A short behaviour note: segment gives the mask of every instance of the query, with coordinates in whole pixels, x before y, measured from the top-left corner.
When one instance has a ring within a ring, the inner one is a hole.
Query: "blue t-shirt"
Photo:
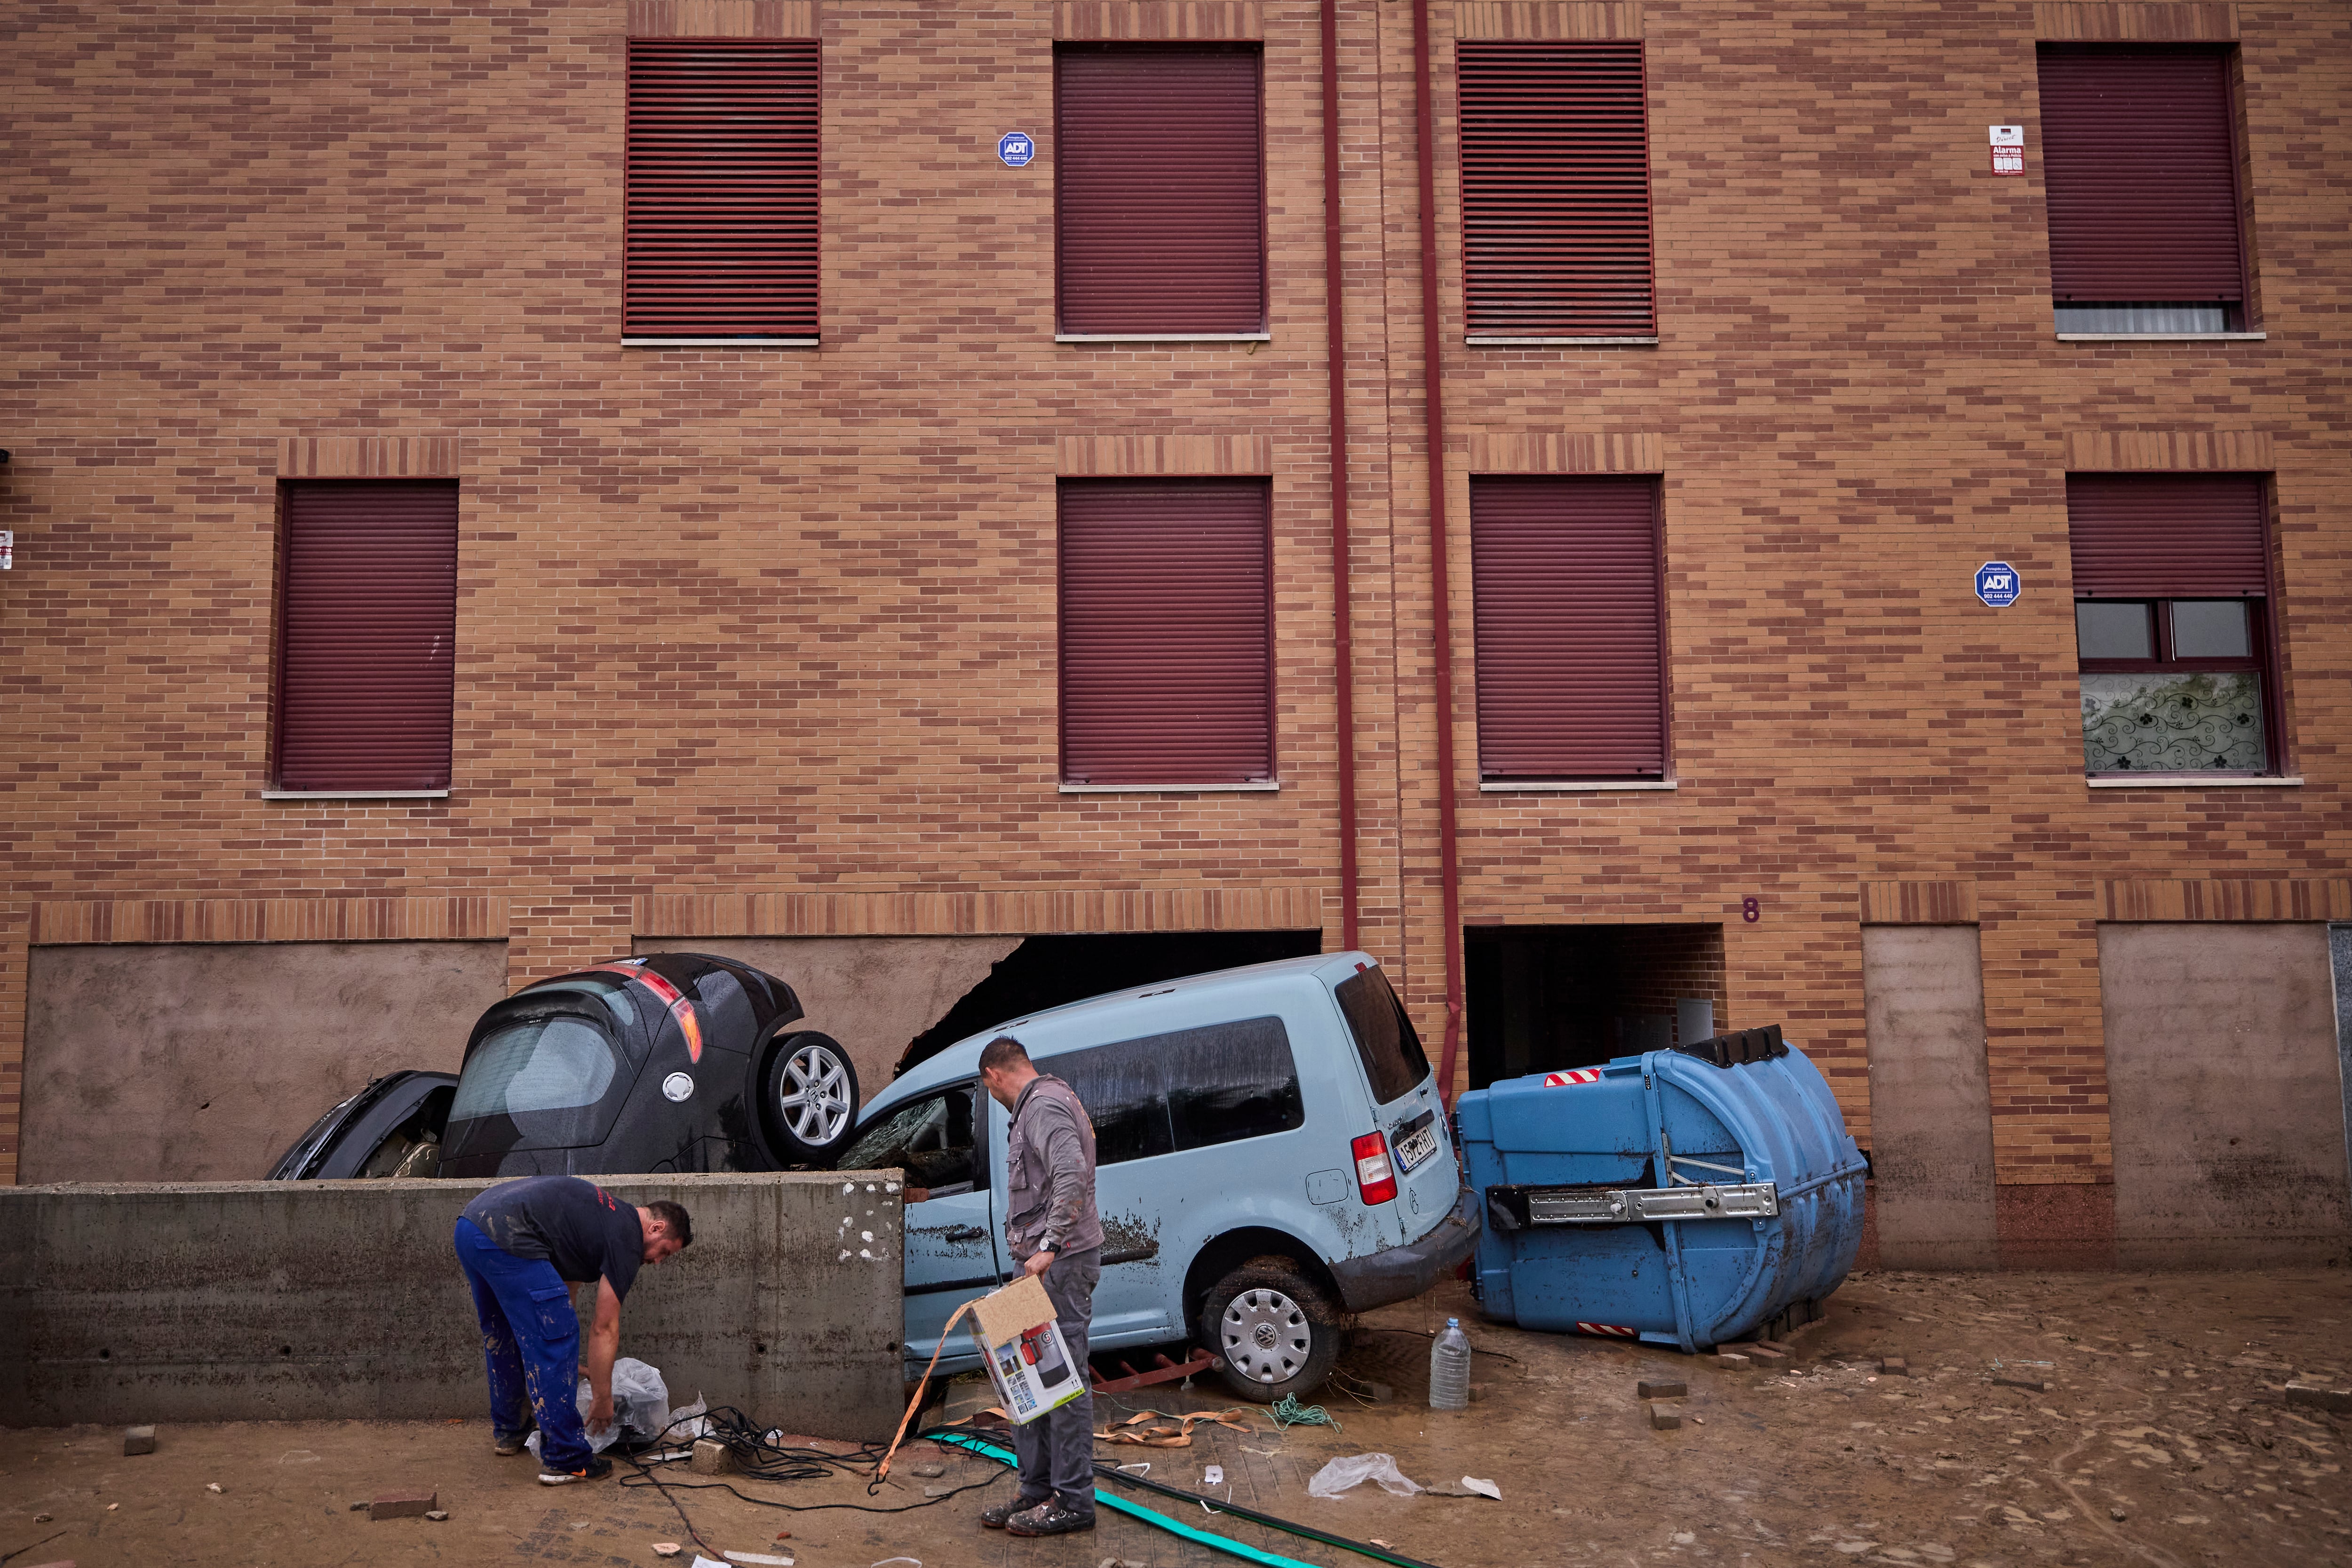
[[[514,1180],[485,1190],[467,1205],[462,1214],[493,1244],[515,1258],[547,1259],[566,1282],[609,1281],[617,1299],[626,1297],[643,1260],[644,1232],[635,1206],[620,1201],[583,1178],[551,1175]]]

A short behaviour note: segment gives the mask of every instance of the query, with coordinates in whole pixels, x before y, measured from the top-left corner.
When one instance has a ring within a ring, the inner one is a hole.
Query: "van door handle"
[[[943,1233],[942,1239],[949,1242],[961,1242],[983,1239],[989,1234],[984,1227],[968,1225],[959,1225],[949,1228]]]

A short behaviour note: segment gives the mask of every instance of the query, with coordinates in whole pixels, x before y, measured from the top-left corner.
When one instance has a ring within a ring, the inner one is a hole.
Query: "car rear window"
[[[593,1139],[596,1130],[595,1110],[616,1076],[616,1056],[604,1030],[594,1021],[573,1015],[558,1014],[512,1021],[482,1038],[464,1064],[450,1116],[452,1123],[504,1116],[511,1118],[524,1136],[524,1146],[562,1147]]]
[[[1386,1104],[1412,1090],[1430,1075],[1429,1064],[1411,1022],[1379,967],[1363,969],[1337,984],[1335,994],[1353,1036],[1377,1103]]]

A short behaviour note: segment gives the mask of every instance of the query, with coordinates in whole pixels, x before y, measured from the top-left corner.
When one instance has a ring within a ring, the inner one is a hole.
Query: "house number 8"
[[[1740,908],[1742,921],[1747,923],[1756,923],[1760,918],[1760,908],[1759,899],[1753,895],[1742,898]]]

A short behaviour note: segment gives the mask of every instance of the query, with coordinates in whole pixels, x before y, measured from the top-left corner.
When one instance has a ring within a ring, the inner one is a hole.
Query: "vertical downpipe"
[[[1459,950],[1461,939],[1453,704],[1454,663],[1451,637],[1441,358],[1442,345],[1437,266],[1433,94],[1428,0],[1413,0],[1421,257],[1421,304],[1423,316],[1432,573],[1438,802],[1446,1020],[1440,1071],[1441,1097],[1449,1107],[1453,1103],[1454,1070],[1464,1010]]]
[[[1343,950],[1360,947],[1357,768],[1353,704],[1349,443],[1345,402],[1345,353],[1342,304],[1342,247],[1337,0],[1320,0],[1328,365],[1331,482],[1332,584],[1334,598],[1339,857]]]

